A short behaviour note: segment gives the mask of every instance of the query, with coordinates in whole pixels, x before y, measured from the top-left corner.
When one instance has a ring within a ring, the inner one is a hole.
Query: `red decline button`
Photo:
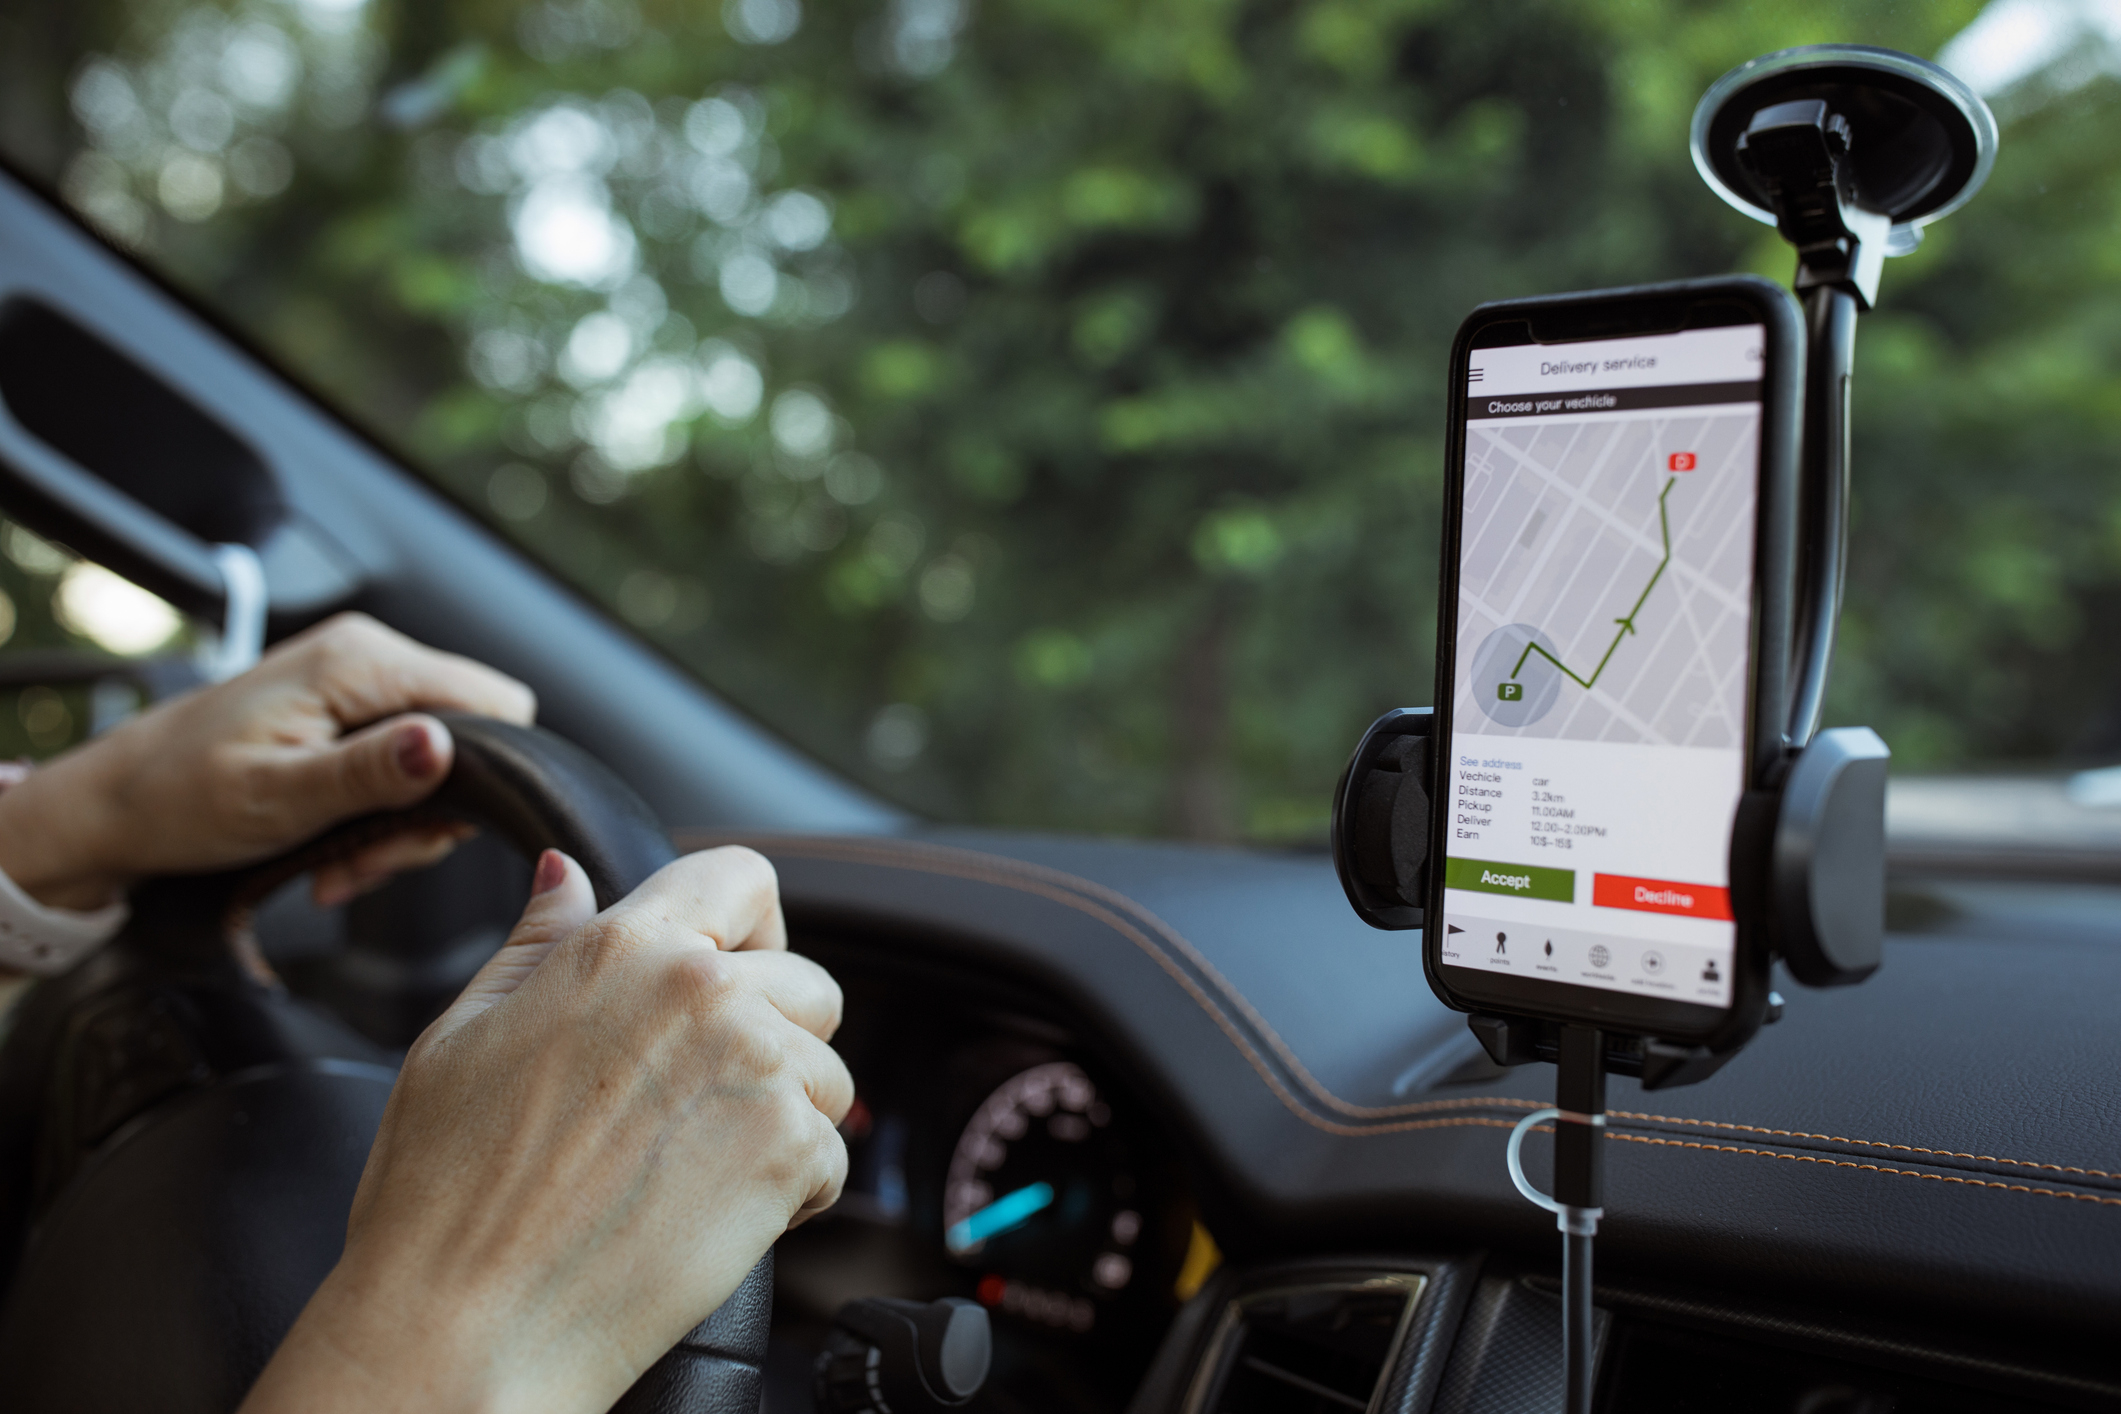
[[[1727,888],[1598,873],[1594,875],[1592,903],[1597,906],[1724,920],[1733,920]]]

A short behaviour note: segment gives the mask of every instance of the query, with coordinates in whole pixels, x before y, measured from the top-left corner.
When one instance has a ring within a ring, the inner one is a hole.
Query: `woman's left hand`
[[[227,868],[269,858],[357,815],[416,804],[439,785],[450,769],[454,746],[447,727],[424,711],[452,709],[527,725],[535,715],[535,697],[527,686],[474,661],[424,647],[362,614],[339,615],[275,647],[252,670],[224,683],[171,700],[34,770],[0,796],[0,868],[33,898],[51,907],[92,910],[112,902],[141,877]],[[313,874],[312,887],[320,906],[337,906],[399,870],[433,863],[464,836],[460,826],[444,826],[386,839]]]

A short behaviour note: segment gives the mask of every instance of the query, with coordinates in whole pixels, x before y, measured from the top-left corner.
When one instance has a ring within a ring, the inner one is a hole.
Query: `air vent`
[[[1210,1342],[1188,1400],[1186,1414],[1374,1414],[1382,1408],[1388,1382],[1426,1280],[1416,1274],[1391,1274],[1277,1287],[1243,1295],[1230,1303]]]

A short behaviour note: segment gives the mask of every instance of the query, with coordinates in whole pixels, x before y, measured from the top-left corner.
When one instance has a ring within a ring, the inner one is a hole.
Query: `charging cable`
[[[1530,1112],[1513,1128],[1505,1152],[1510,1181],[1525,1199],[1554,1214],[1565,1242],[1562,1283],[1565,1414],[1590,1414],[1595,1368],[1595,1335],[1593,1323],[1593,1242],[1603,1211],[1604,1074],[1603,1035],[1593,1027],[1563,1026],[1558,1061],[1557,1106]],[[1523,1171],[1521,1152],[1524,1138],[1534,1126],[1551,1121],[1555,1126],[1555,1196],[1538,1191]]]

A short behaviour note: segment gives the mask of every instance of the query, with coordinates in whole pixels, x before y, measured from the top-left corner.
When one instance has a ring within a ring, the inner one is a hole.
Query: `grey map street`
[[[1755,405],[1643,415],[1600,415],[1468,425],[1454,730],[1489,735],[1731,748],[1743,740],[1758,413]]]

